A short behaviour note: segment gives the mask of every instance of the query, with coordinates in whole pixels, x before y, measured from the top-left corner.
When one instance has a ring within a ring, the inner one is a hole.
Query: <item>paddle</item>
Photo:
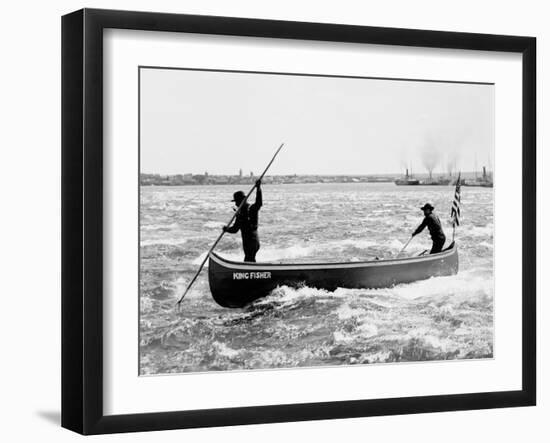
[[[284,145],[283,142],[276,151],[271,160],[263,172],[260,177],[253,186],[240,204],[229,221],[225,226],[230,226],[233,221],[237,216],[242,207],[257,186],[257,182],[262,180],[278,154]],[[185,291],[177,302],[178,307],[198,277],[203,268],[211,253],[217,245],[225,233],[225,231],[222,231],[211,247],[200,265],[198,270],[188,285]]]
[[[411,236],[399,253],[397,254],[396,258],[397,258],[402,254],[409,244],[414,237],[415,236]]]

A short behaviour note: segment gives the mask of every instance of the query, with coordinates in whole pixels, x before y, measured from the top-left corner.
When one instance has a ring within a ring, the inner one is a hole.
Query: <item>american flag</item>
[[[460,217],[460,202],[461,198],[460,194],[461,184],[460,172],[458,178],[456,184],[455,192],[451,210],[451,219],[453,228],[460,225],[459,219]]]

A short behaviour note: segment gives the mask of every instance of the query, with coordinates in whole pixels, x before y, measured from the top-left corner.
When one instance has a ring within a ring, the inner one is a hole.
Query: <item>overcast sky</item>
[[[472,171],[476,161],[479,168],[492,162],[494,147],[494,86],[389,80],[336,78],[283,75],[152,69],[141,69],[141,172],[168,174],[184,173],[237,174],[240,167],[244,174],[261,172],[280,143],[285,142],[285,147],[271,168],[270,174],[366,174],[399,172],[412,163],[415,172],[426,172],[423,162],[430,157],[437,162],[436,171],[447,171],[449,163],[456,162],[459,169]]]

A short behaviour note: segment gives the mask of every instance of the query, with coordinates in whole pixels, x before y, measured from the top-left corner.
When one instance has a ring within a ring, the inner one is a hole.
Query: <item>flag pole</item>
[[[461,172],[459,172],[455,187],[455,192],[451,210],[451,214],[453,229],[453,234],[452,241],[455,242],[455,237],[456,227],[459,223],[460,211],[460,190]]]

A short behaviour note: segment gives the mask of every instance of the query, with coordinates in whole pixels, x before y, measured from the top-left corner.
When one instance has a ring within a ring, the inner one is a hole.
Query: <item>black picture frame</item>
[[[62,20],[62,426],[83,434],[94,434],[328,419],[536,405],[536,38],[527,37],[432,31],[207,16],[83,9],[64,16]],[[103,30],[109,28],[324,41],[507,52],[522,54],[523,83],[522,112],[523,205],[522,210],[522,389],[516,391],[476,393],[298,404],[286,404],[231,408],[106,416],[103,412],[103,297],[102,293],[103,275],[103,145]]]

